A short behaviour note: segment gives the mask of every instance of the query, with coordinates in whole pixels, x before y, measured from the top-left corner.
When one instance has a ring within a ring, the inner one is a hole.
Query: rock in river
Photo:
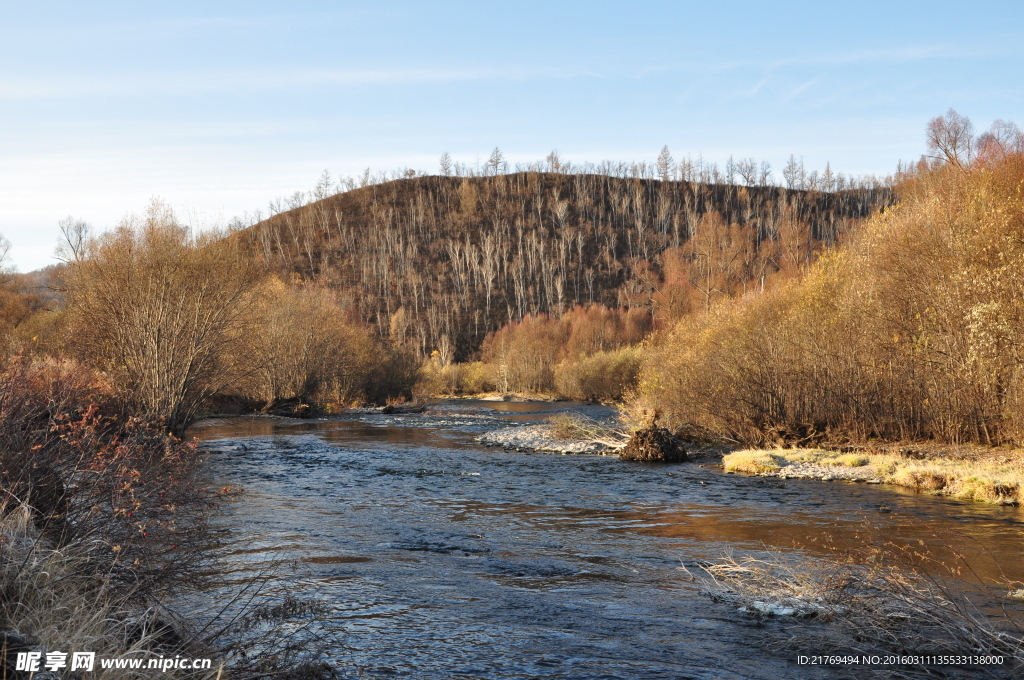
[[[651,462],[664,462],[668,463],[683,462],[688,458],[681,441],[665,428],[653,426],[635,431],[619,455],[620,459]]]

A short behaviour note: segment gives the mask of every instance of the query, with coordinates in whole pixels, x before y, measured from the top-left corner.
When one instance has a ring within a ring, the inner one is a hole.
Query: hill
[[[428,353],[434,349],[459,359],[474,353],[487,333],[531,314],[559,314],[577,304],[646,305],[658,316],[677,316],[697,304],[702,305],[809,261],[818,247],[835,243],[856,222],[892,200],[890,189],[879,185],[840,191],[793,190],[770,186],[743,186],[580,174],[521,172],[479,177],[426,176],[403,179],[347,191],[273,216],[241,232],[240,238],[263,265],[289,279],[315,280],[340,292],[355,313],[381,335]]]

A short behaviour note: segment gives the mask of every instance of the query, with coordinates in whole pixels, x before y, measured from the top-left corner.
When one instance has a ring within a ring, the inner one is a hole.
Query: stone
[[[653,426],[635,431],[619,455],[620,459],[647,462],[654,462],[675,463],[687,460],[687,454],[680,439],[676,437],[666,428]]]

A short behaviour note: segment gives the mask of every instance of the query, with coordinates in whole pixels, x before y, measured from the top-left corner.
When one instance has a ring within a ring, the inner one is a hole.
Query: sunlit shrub
[[[611,309],[598,304],[587,307],[576,307],[566,312],[557,320],[543,315],[526,317],[520,322],[510,324],[487,336],[482,347],[482,360],[491,366],[497,389],[504,392],[552,392],[578,399],[619,399],[634,383],[637,362],[633,353],[616,354],[616,349],[639,344],[652,330],[653,320],[646,310],[631,308]],[[589,364],[576,366],[589,355],[602,356]],[[603,379],[596,373],[603,368],[613,372]]]
[[[116,395],[133,415],[165,426],[179,435],[198,414],[205,401],[224,385],[233,368],[230,356],[245,333],[246,302],[256,275],[230,240],[196,235],[179,223],[170,209],[155,201],[143,217],[129,216],[115,230],[74,244],[65,278],[66,293],[64,299],[68,316],[66,347],[76,357],[107,374],[116,388]]]
[[[641,350],[636,347],[624,347],[615,350],[599,352],[573,360],[564,361],[556,366],[554,380],[557,393],[572,399],[600,401],[620,400],[636,387],[641,363]]]
[[[365,397],[368,377],[379,360],[381,352],[362,324],[352,322],[330,292],[320,288],[308,286],[289,286],[276,279],[269,279],[256,291],[250,308],[252,330],[247,337],[244,354],[239,358],[245,385],[260,399],[267,403],[284,400],[348,402]]]

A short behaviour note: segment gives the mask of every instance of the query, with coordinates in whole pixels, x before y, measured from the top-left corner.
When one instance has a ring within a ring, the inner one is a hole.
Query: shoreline
[[[846,481],[876,484],[882,483],[955,499],[1018,507],[1024,502],[1024,451],[974,448],[958,451],[940,448],[927,451],[897,448],[892,451],[872,452],[861,451],[845,452],[820,449],[743,449],[729,453],[722,458],[725,473],[741,473],[766,477],[813,479],[824,481]]]
[[[1024,450],[1007,450],[979,446],[957,447],[930,442],[916,444],[913,448],[891,444],[872,447],[845,446],[840,450],[808,448],[746,449],[687,442],[690,458],[720,458],[724,472],[785,479],[806,479],[828,482],[839,481],[890,485],[954,499],[1008,506],[1024,506]],[[498,447],[511,451],[561,455],[585,455],[618,456],[626,441],[595,437],[567,437],[558,433],[559,425],[550,422],[506,427],[478,434],[474,439],[487,447]],[[399,405],[349,408],[331,413],[318,413],[304,417],[270,413],[211,414],[198,421],[245,417],[317,420],[364,414],[421,414],[431,406],[430,402]],[[471,400],[550,403],[556,400],[490,393],[468,396],[433,398],[455,401]]]

